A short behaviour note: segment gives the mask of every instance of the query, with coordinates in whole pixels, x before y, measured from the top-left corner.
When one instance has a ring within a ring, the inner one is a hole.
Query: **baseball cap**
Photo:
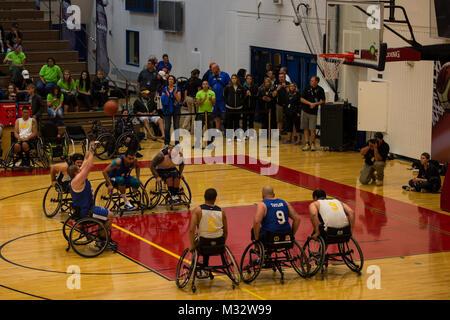
[[[29,72],[27,70],[23,70],[22,73],[22,77],[25,79],[29,79],[30,77]]]
[[[150,91],[146,89],[142,90],[141,89],[141,93],[148,94],[150,93]]]
[[[376,132],[375,134],[375,138],[383,139],[383,134],[380,132]]]

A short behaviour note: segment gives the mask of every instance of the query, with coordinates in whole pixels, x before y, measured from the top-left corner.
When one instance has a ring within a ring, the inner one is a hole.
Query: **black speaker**
[[[357,108],[352,106],[350,104],[342,102],[338,103],[327,103],[321,106],[320,131],[320,145],[323,147],[328,147],[330,150],[335,151],[356,150],[357,144]]]

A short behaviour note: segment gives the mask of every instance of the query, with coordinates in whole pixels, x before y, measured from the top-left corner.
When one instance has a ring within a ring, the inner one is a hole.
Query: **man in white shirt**
[[[37,124],[35,119],[30,117],[30,113],[29,108],[25,106],[22,110],[22,118],[16,119],[15,126],[14,135],[17,140],[14,146],[15,153],[19,155],[22,161],[22,166],[30,166],[30,149],[36,147],[33,143],[33,139],[36,138],[38,133],[37,128]]]

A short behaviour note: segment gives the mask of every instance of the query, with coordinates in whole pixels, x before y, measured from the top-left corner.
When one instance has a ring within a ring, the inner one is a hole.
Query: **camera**
[[[371,140],[370,138],[369,143],[378,145],[378,140],[374,138],[372,139]]]

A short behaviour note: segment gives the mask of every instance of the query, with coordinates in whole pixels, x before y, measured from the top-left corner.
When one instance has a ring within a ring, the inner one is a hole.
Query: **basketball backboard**
[[[348,64],[382,70],[384,69],[384,65],[386,53],[386,46],[383,42],[383,12],[384,6],[382,2],[342,1],[327,1],[327,6],[326,17],[327,21],[326,36],[326,44],[325,53],[346,53],[350,52],[354,53],[354,61]]]

